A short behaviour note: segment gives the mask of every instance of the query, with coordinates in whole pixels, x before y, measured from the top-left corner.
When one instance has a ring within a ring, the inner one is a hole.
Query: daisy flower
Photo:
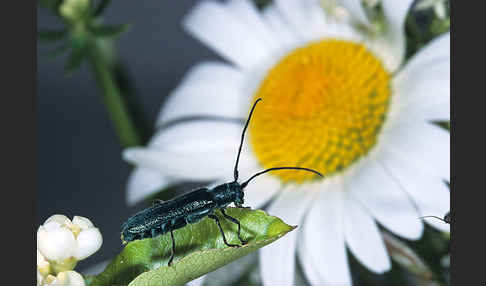
[[[240,177],[250,176],[265,168],[280,166],[297,166],[315,169],[324,174],[325,178],[316,180],[314,175],[307,172],[283,171],[261,176],[246,188],[245,199],[246,205],[257,208],[269,202],[268,212],[300,228],[260,251],[261,276],[265,285],[293,285],[295,273],[295,260],[297,256],[310,285],[352,285],[346,248],[370,271],[383,274],[392,266],[380,232],[379,225],[407,240],[420,239],[424,227],[420,216],[434,214],[443,215],[450,209],[449,191],[445,182],[450,180],[450,133],[433,123],[450,119],[450,33],[437,37],[404,64],[405,45],[404,22],[412,1],[383,0],[380,5],[383,13],[382,26],[370,20],[358,0],[339,1],[349,17],[337,17],[323,8],[317,0],[276,0],[260,12],[247,0],[231,0],[226,2],[200,1],[184,19],[183,25],[189,33],[222,56],[227,62],[203,62],[190,69],[180,85],[169,96],[160,113],[157,124],[161,127],[146,147],[130,148],[124,151],[124,158],[138,166],[129,178],[127,197],[129,203],[134,203],[154,192],[175,183],[190,180],[230,181],[243,123],[255,98],[264,99],[255,110],[240,161]],[[185,120],[172,125],[166,124],[184,118],[198,118],[202,116],[213,118],[240,118],[241,122],[218,120]],[[449,231],[449,225],[433,220],[425,221],[443,231]]]

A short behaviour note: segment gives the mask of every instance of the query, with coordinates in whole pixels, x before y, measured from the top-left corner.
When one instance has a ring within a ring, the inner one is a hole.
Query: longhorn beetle
[[[256,105],[262,98],[258,98],[254,103],[244,127],[234,169],[234,181],[222,184],[210,189],[206,188],[200,188],[165,202],[160,200],[154,202],[153,206],[145,209],[137,213],[122,224],[121,238],[124,244],[131,241],[151,237],[155,237],[170,232],[172,241],[172,252],[168,265],[170,266],[174,258],[175,252],[175,244],[173,231],[183,227],[191,223],[195,223],[207,216],[215,221],[221,233],[224,242],[227,246],[234,247],[238,247],[241,245],[228,244],[219,219],[215,214],[215,210],[220,210],[223,216],[238,226],[237,235],[243,246],[246,242],[240,237],[241,226],[239,221],[225,213],[225,209],[229,204],[234,203],[236,207],[243,208],[244,199],[244,195],[243,191],[250,181],[259,176],[270,171],[288,169],[303,170],[312,172],[322,177],[324,176],[316,171],[311,169],[298,167],[275,167],[264,170],[257,173],[241,184],[238,181],[238,164],[244,138],[244,135]]]

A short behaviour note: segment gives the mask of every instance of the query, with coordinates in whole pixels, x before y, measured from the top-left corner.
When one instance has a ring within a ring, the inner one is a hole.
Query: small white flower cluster
[[[79,216],[75,216],[72,221],[64,215],[53,215],[44,222],[39,228],[37,232],[37,286],[85,286],[84,278],[80,274],[73,270],[77,262],[88,257],[96,252],[102,246],[102,236],[98,228],[95,227],[89,219]]]

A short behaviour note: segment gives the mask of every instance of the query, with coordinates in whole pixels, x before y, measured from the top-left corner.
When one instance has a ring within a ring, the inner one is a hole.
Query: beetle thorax
[[[242,200],[243,194],[240,184],[236,182],[222,184],[216,187],[210,191],[213,195],[213,199],[220,207],[225,206],[233,202],[237,203],[235,202]]]

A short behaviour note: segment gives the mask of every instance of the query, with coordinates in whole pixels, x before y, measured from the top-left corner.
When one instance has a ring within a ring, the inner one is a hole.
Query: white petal
[[[268,174],[266,174],[259,177],[246,186],[245,191],[245,199],[244,197],[245,204],[253,208],[259,208],[267,202],[274,196],[282,189],[282,184],[280,180],[276,177]]]
[[[325,17],[324,12],[318,0],[303,0],[299,1],[289,0],[277,0],[274,2],[288,23],[290,23],[295,31],[299,34],[300,38],[309,40],[317,38],[319,34],[322,35],[325,27],[324,23]]]
[[[417,219],[419,216],[413,205],[404,190],[402,190],[395,180],[391,177],[379,163],[370,158],[366,158],[366,161],[355,167],[354,172],[347,182],[350,194],[359,201],[374,218],[392,232],[400,236],[411,240],[415,240],[421,237],[423,230],[423,226],[421,221]]]
[[[44,257],[49,260],[62,260],[72,256],[76,249],[76,243],[75,238],[72,232],[68,229],[63,227],[55,229],[47,230],[42,226],[40,226],[37,233],[37,247]]]
[[[356,20],[362,24],[368,26],[370,23],[368,18],[364,10],[363,5],[361,0],[340,0],[339,3],[340,4],[349,11]]]
[[[220,178],[232,173],[241,137],[241,125],[228,122],[196,122],[180,124],[161,131],[153,137],[148,148],[138,147],[129,148],[124,151],[123,156],[128,161],[149,168],[160,171],[165,176],[177,179],[187,179],[204,180]],[[244,144],[240,160],[241,169],[255,166],[255,162],[251,157],[248,145]]]
[[[344,227],[346,243],[353,254],[362,264],[372,271],[379,274],[383,273],[391,269],[391,262],[384,243],[378,228],[372,217],[364,210],[362,205],[353,198],[347,195],[344,207]]]
[[[260,250],[260,265],[262,280],[264,285],[270,285],[289,286],[293,285],[295,269],[295,258],[296,252],[297,230],[294,230],[272,244],[265,247]],[[315,195],[316,190],[290,187],[282,191],[275,201],[269,208],[268,213],[281,218],[286,224],[295,225],[300,223],[307,209]]]
[[[53,230],[58,229],[62,226],[62,224],[55,220],[49,220],[51,221],[47,221],[43,224],[43,228],[48,231],[49,231]]]
[[[55,214],[57,215],[53,215],[46,220],[45,223],[45,224],[51,222],[56,222],[60,225],[67,225],[71,224],[71,220],[66,216],[65,215]]]
[[[195,37],[213,49],[225,58],[237,65],[243,68],[251,68],[267,57],[269,51],[265,44],[255,36],[250,28],[234,16],[224,5],[214,1],[200,1],[183,20],[183,25],[186,30]]]
[[[441,217],[447,213],[450,209],[450,191],[444,182],[434,174],[425,170],[418,169],[415,164],[406,157],[402,157],[398,156],[394,153],[385,150],[380,158],[380,162],[388,169],[404,188],[413,199],[419,210],[421,216],[432,215]],[[427,219],[424,221],[444,231],[449,231],[450,226],[444,222],[433,219]]]
[[[343,218],[343,193],[342,185],[335,180],[320,190],[319,196],[306,217],[303,228],[303,242],[306,248],[312,250],[308,253],[310,261],[308,263],[315,265],[321,281],[320,285],[352,285],[351,276],[348,263],[344,239]]]
[[[223,119],[232,119],[241,117],[241,108],[243,96],[235,86],[231,86],[224,84],[217,83],[213,84],[205,84],[186,86],[182,86],[175,90],[167,99],[167,101],[163,106],[156,124],[160,126],[164,123],[171,120],[204,117],[215,117]]]
[[[87,218],[80,216],[74,216],[72,223],[80,227],[82,230],[94,227],[93,223]]]
[[[126,198],[128,205],[133,205],[166,187],[171,184],[175,183],[175,180],[166,177],[161,174],[161,172],[156,171],[149,168],[141,167],[137,167],[129,176],[127,186]]]
[[[292,25],[291,25],[284,19],[282,15],[275,5],[276,4],[270,3],[264,8],[263,12],[263,17],[279,40],[281,45],[284,46],[292,45],[299,42],[298,32],[296,32]]]
[[[413,71],[419,71],[421,67],[426,68],[428,64],[437,60],[437,59],[441,59],[446,58],[450,59],[450,31],[437,37],[421,49],[413,56],[409,59],[400,74],[405,74],[409,73],[413,74]]]
[[[403,123],[389,128],[386,132],[382,132],[383,145],[385,145],[387,150],[401,154],[401,157],[407,157],[415,164],[417,168],[426,170],[435,174],[441,178],[450,181],[450,133],[442,128],[431,123]]]
[[[449,37],[443,36],[418,53],[393,79],[393,85],[394,93],[390,113],[391,116],[406,116],[408,121],[412,120],[417,121],[450,120],[450,64]],[[430,51],[429,47],[437,48],[435,54]]]
[[[319,265],[316,265],[312,260],[310,253],[314,250],[308,249],[308,245],[302,242],[303,238],[302,232],[299,232],[299,238],[297,243],[298,247],[298,257],[307,281],[308,281],[310,285],[322,285],[323,282],[318,271]]]
[[[305,38],[306,33],[305,29],[307,22],[305,10],[303,6],[301,1],[283,0],[275,0],[274,3],[288,23],[290,23],[295,31],[296,30],[301,38]]]
[[[236,118],[241,117],[241,106],[243,101],[247,101],[248,96],[243,93],[243,82],[242,73],[230,66],[216,63],[204,63],[191,69],[181,84],[169,96],[160,111],[156,123],[159,126],[168,121],[186,117],[205,116],[209,116],[227,118]]]
[[[254,36],[258,38],[259,41],[265,43],[269,49],[274,50],[279,48],[274,34],[263,20],[259,12],[252,1],[246,0],[228,0],[226,4],[227,9],[232,13],[234,17],[239,19],[246,25],[250,28]]]
[[[388,71],[393,72],[401,65],[405,55],[406,41],[404,28],[404,24],[407,13],[413,1],[414,0],[404,0],[400,1],[392,0],[382,0],[382,7],[385,18],[385,31],[379,35],[371,37],[367,39],[367,44],[373,51],[379,55]]]
[[[60,286],[85,286],[85,283],[83,278],[80,274],[75,271],[66,271],[58,274],[56,279],[56,283],[53,285]]]
[[[76,238],[77,242],[77,250],[75,256],[79,261],[86,258],[98,251],[102,244],[102,236],[98,228],[90,228],[81,231]]]
[[[165,175],[182,180],[210,180],[217,179],[233,172],[235,154],[235,150],[213,150],[210,152],[205,152],[204,150],[183,152],[178,152],[162,150],[158,151],[148,150],[144,148],[130,148],[124,152],[124,159],[130,162],[146,166],[149,168],[157,169]],[[244,162],[246,155],[242,155],[241,158]]]
[[[241,70],[230,64],[222,62],[212,61],[205,61],[197,64],[191,67],[184,76],[184,77],[179,86],[186,85],[215,84],[224,84],[239,87],[241,86],[244,79],[245,75]]]
[[[158,131],[151,139],[148,145],[149,149],[158,150],[166,150],[186,152],[192,152],[200,150],[207,152],[214,150],[233,150],[236,159],[236,153],[240,144],[242,129],[242,124],[225,121],[189,121],[191,122],[180,123]]]
[[[38,269],[37,271],[37,286],[41,286],[43,282],[44,277],[42,275],[39,271]]]
[[[50,272],[50,264],[44,257],[41,252],[37,249],[37,267],[38,275],[39,273],[42,277],[42,281],[43,279],[43,277],[48,275]]]

